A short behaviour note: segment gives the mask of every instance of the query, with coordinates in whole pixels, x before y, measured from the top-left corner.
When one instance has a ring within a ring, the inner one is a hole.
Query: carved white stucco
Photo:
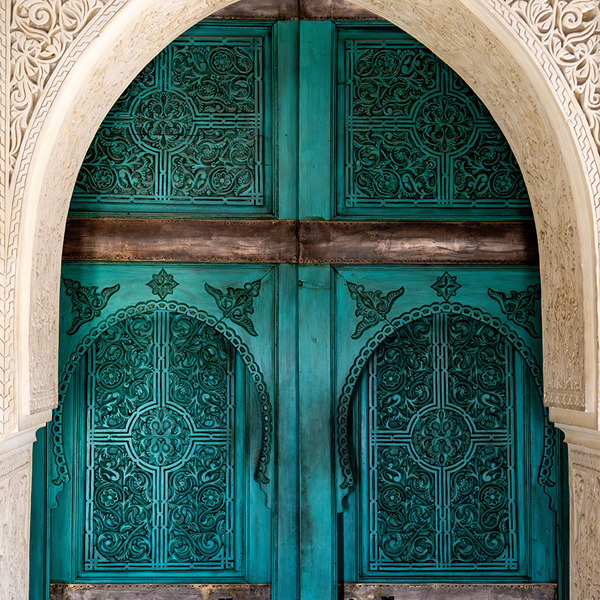
[[[482,98],[510,141],[528,186],[539,235],[543,297],[546,401],[558,423],[583,426],[597,433],[598,380],[598,224],[600,217],[600,10],[597,0],[356,0],[359,4],[394,22],[425,43],[460,74]],[[0,174],[2,243],[0,247],[0,434],[9,443],[13,431],[43,424],[56,400],[58,282],[62,238],[71,189],[85,152],[105,113],[140,68],[169,41],[204,16],[231,2],[224,0],[189,2],[182,0],[3,0],[0,6],[0,98]],[[21,545],[28,510],[21,510],[18,498],[0,513],[5,547]],[[573,518],[597,501],[600,469],[595,463],[573,481],[582,503],[573,503]],[[584,548],[600,550],[600,539],[594,527],[580,528],[572,550],[575,563]],[[574,570],[573,597],[589,600],[588,592],[600,584],[600,571],[584,584],[582,572]],[[11,476],[10,497],[29,485],[29,479]],[[4,563],[0,565],[0,581],[4,581]],[[4,527],[11,519],[19,524]]]
[[[30,496],[31,474],[31,451],[28,447],[14,450],[5,454],[0,454],[0,599],[5,600],[19,600],[27,598],[28,566]]]

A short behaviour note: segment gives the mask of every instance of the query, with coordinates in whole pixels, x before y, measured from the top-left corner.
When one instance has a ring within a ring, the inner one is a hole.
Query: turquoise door
[[[454,73],[411,37],[383,23],[289,22],[208,22],[178,38],[144,69],[109,113],[87,154],[73,194],[61,284],[59,407],[36,447],[36,502],[32,520],[32,599],[84,589],[92,597],[115,585],[151,594],[147,585],[197,585],[215,598],[334,599],[339,591],[346,598],[400,598],[406,587],[425,596],[444,585],[494,586],[533,598],[553,598],[563,593],[564,483],[561,478],[562,450],[542,404],[540,288],[534,253],[514,241],[533,227],[526,189],[508,144],[479,100]],[[481,249],[492,235],[504,240],[493,254]]]

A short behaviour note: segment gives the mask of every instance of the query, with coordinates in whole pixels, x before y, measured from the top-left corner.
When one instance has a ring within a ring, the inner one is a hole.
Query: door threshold
[[[340,584],[339,600],[557,600],[557,584],[462,584],[458,583],[422,584]]]
[[[51,584],[50,600],[171,600],[175,598],[179,600],[271,600],[271,586],[254,584],[65,584]],[[370,584],[339,584],[339,600],[557,600],[557,584]]]
[[[271,586],[259,584],[50,584],[50,600],[215,600],[271,600]]]

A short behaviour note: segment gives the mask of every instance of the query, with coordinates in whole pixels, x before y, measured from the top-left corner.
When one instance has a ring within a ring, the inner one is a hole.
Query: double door
[[[199,25],[174,42],[142,72],[117,103],[96,136],[77,180],[67,232],[61,292],[61,403],[37,452],[45,455],[45,509],[33,518],[33,533],[47,540],[34,590],[83,586],[93,595],[102,585],[202,584],[218,598],[334,599],[340,584],[348,597],[380,598],[431,590],[428,584],[500,584],[535,597],[553,597],[561,568],[561,450],[541,404],[539,281],[527,235],[530,212],[524,185],[507,143],[480,102],[456,75],[409,36],[386,25],[324,22],[214,23]]]

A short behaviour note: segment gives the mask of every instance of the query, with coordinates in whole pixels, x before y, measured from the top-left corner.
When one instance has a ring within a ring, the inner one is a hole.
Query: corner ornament
[[[535,303],[541,296],[541,291],[540,284],[530,285],[525,291],[519,291],[511,290],[508,294],[488,288],[488,295],[499,303],[501,310],[509,320],[526,330],[533,338],[539,338],[540,334],[536,329],[534,322],[530,321],[530,317],[535,317],[536,313],[536,308]]]
[[[391,291],[384,296],[382,290],[366,290],[363,285],[359,285],[346,281],[350,295],[356,302],[357,307],[354,315],[362,319],[357,323],[355,332],[351,336],[354,340],[361,337],[364,331],[376,325],[382,321],[387,321],[386,317],[396,300],[403,295],[405,291],[404,287]]]
[[[63,278],[63,282],[66,289],[66,293],[71,299],[72,304],[71,313],[75,314],[71,325],[67,333],[69,336],[75,334],[82,325],[100,316],[101,312],[106,306],[112,295],[116,293],[120,288],[119,284],[105,288],[98,293],[98,286],[83,286],[80,282],[71,279]]]
[[[243,288],[238,288],[228,287],[226,292],[205,283],[205,289],[214,299],[218,307],[223,314],[223,318],[227,318],[244,329],[252,336],[257,336],[258,334],[250,317],[254,312],[253,299],[260,294],[261,281],[260,279],[250,283],[245,283]]]

